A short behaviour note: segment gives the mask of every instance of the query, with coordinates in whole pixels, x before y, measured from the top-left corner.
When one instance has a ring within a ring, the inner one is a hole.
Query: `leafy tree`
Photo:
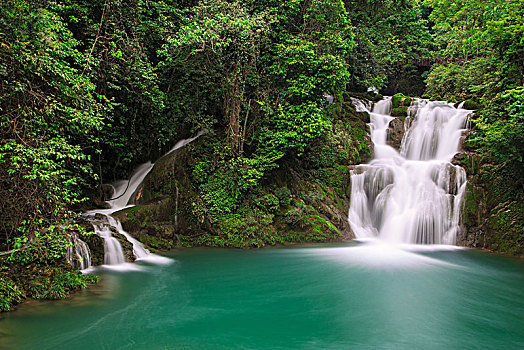
[[[269,15],[265,12],[250,15],[240,1],[231,3],[221,0],[202,1],[199,5],[185,11],[186,18],[183,25],[174,36],[168,37],[168,42],[161,51],[169,65],[185,66],[184,62],[190,59],[193,66],[204,64],[204,71],[199,73],[205,74],[208,67],[212,78],[218,76],[215,88],[220,91],[221,113],[225,119],[220,121],[227,127],[227,134],[228,144],[231,150],[238,154],[242,154],[245,135],[241,125],[241,112],[246,111],[250,103],[246,92],[252,84],[251,88],[256,87],[261,43],[262,39],[268,32]]]
[[[345,4],[348,14],[355,28],[357,46],[349,61],[352,74],[352,90],[365,90],[369,87],[374,87],[392,95],[398,92],[414,95],[422,95],[424,88],[422,76],[431,64],[433,45],[428,28],[428,22],[423,10],[416,1],[385,0],[381,1],[346,0]]]
[[[479,131],[474,141],[481,149],[484,157],[488,157],[509,169],[503,174],[512,178],[507,184],[515,189],[522,189],[523,162],[524,122],[522,112],[523,75],[524,31],[522,20],[524,13],[524,4],[517,0],[492,0],[488,1],[472,0],[464,1],[442,0],[427,0],[426,4],[434,9],[429,18],[435,22],[435,36],[440,45],[438,56],[440,62],[433,67],[427,79],[429,95],[440,95],[447,98],[464,99],[473,98],[479,101],[483,107],[476,115],[475,122]]]
[[[69,215],[68,209],[82,201],[82,189],[94,179],[90,158],[95,153],[97,141],[96,134],[102,127],[101,113],[105,110],[101,100],[94,92],[95,86],[82,71],[87,57],[77,50],[78,43],[57,14],[35,3],[21,0],[9,0],[0,7],[0,31],[2,39],[0,54],[1,97],[0,102],[0,189],[1,202],[0,229],[8,245],[12,245],[12,239],[18,236],[29,237],[37,235],[40,229],[63,222]]]

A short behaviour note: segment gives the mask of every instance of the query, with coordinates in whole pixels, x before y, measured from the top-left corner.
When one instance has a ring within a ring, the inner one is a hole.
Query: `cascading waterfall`
[[[121,264],[125,262],[125,258],[123,250],[121,245],[117,238],[113,237],[110,224],[108,226],[108,216],[106,215],[101,218],[97,216],[98,221],[92,222],[95,234],[103,238],[104,242],[104,264],[109,265],[116,265]]]
[[[126,207],[131,198],[153,167],[152,162],[147,162],[137,167],[128,181],[119,181],[113,185],[114,190],[113,199],[108,201],[109,209],[87,211],[84,215],[92,224],[95,233],[104,239],[104,265],[118,265],[126,262],[123,250],[119,240],[113,236],[113,231],[122,235],[133,244],[133,251],[136,258],[141,259],[146,258],[150,253],[142,244],[134,239],[122,229],[120,222],[110,215],[113,213]]]
[[[126,207],[140,185],[143,181],[147,175],[152,169],[154,165],[150,162],[145,162],[147,163],[142,164],[136,168],[129,180],[122,180],[118,181],[112,185],[114,190],[113,199],[107,201],[112,213]]]
[[[376,103],[370,115],[371,136],[375,149],[374,159],[368,164],[358,166],[352,173],[351,179],[352,187],[350,208],[348,218],[357,239],[374,238],[399,243],[422,244],[455,244],[460,225],[461,203],[466,184],[466,175],[463,169],[450,163],[454,155],[458,151],[459,141],[468,115],[471,111],[454,108],[452,104],[444,102],[433,102],[425,100],[416,100],[409,110],[409,115],[405,120],[404,125],[407,130],[402,141],[400,153],[386,143],[389,124],[394,118],[389,115],[391,111],[391,100],[387,99]]]
[[[71,267],[75,269],[82,270],[89,268],[91,265],[91,260],[89,248],[87,244],[79,238],[76,233],[72,233],[70,239],[71,246],[68,247],[66,255],[66,258]]]
[[[147,175],[154,167],[154,163],[148,162],[141,165],[136,169],[128,181],[124,180],[119,181],[112,185],[114,190],[113,198],[105,202],[109,205],[109,209],[93,210],[87,212],[82,215],[92,223],[95,233],[104,239],[104,265],[119,265],[126,262],[123,250],[119,240],[113,236],[113,233],[117,233],[125,237],[133,245],[133,253],[137,260],[146,260],[157,262],[167,262],[172,260],[152,254],[146,249],[142,243],[135,239],[124,230],[119,220],[110,214],[128,207],[134,206],[133,199],[136,197],[138,189]],[[201,131],[195,137],[179,141],[166,155],[188,144],[207,132],[208,131]],[[76,268],[83,269],[87,268],[91,265],[89,260],[89,265],[71,265]],[[80,241],[87,250],[87,256],[89,256],[89,250],[87,246],[84,242]],[[77,253],[71,252],[72,256]]]

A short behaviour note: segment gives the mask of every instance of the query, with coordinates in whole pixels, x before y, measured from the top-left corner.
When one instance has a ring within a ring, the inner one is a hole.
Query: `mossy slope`
[[[305,152],[287,157],[267,176],[256,187],[242,193],[241,201],[234,211],[218,217],[212,214],[196,177],[197,166],[202,166],[209,147],[218,137],[212,134],[203,136],[196,141],[160,159],[147,177],[138,193],[137,206],[123,210],[115,214],[121,221],[125,229],[149,247],[155,249],[168,249],[178,246],[213,246],[242,248],[303,242],[321,242],[350,239],[353,235],[347,221],[350,192],[350,166],[367,161],[372,153],[371,142],[368,135],[369,114],[357,112],[350,103],[333,106],[333,125],[332,132],[311,144]]]

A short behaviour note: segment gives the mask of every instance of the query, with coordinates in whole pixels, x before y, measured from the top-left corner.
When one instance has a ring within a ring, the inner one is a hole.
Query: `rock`
[[[412,98],[408,97],[401,93],[394,94],[391,100],[393,109],[396,109],[400,107],[406,107],[406,111],[407,111],[407,107],[409,107],[413,101]]]
[[[91,234],[87,235],[84,235],[80,238],[88,245],[90,251],[91,263],[94,266],[102,265],[104,262],[104,242],[103,238],[95,234]]]
[[[120,243],[121,244],[124,255],[126,262],[133,262],[137,259],[136,258],[133,252],[133,247],[132,243],[128,241],[126,237],[121,234],[119,234],[116,230],[112,230],[112,234]]]
[[[455,154],[451,162],[454,165],[458,165],[460,166],[466,157],[466,154],[463,152],[459,152]]]
[[[400,106],[402,107],[393,108],[391,112],[391,116],[396,117],[400,117],[403,121],[408,114],[408,107],[406,106]]]
[[[176,246],[193,246],[198,245],[242,248],[296,242],[340,241],[354,237],[347,219],[351,189],[349,165],[367,161],[372,155],[372,143],[368,132],[369,113],[356,111],[349,103],[333,104],[334,116],[332,132],[295,158],[290,157],[264,178],[256,188],[246,193],[239,204],[238,215],[222,219],[211,215],[202,196],[199,179],[194,178],[192,165],[207,163],[209,139],[216,136],[206,135],[192,143],[159,159],[142,184],[142,195],[135,207],[125,209],[113,214],[128,233],[152,249],[169,249]]]
[[[106,215],[100,213],[96,213],[94,216],[94,218],[95,220],[107,222],[107,218]]]
[[[103,209],[109,209],[110,207],[110,206],[107,202],[100,200],[96,198],[95,197],[92,201],[96,208]]]
[[[398,150],[400,149],[401,143],[405,133],[405,124],[403,120],[399,118],[395,118],[390,122],[388,131],[387,140],[387,144]]]
[[[102,184],[100,188],[101,194],[102,192],[102,196],[101,200],[105,201],[109,200],[113,197],[115,190],[113,186],[108,184]]]
[[[384,99],[384,96],[381,94],[376,94],[373,99],[373,102],[377,102]]]
[[[466,171],[468,183],[465,194],[462,220],[465,227],[465,232],[461,233],[457,243],[465,246],[489,249],[514,255],[524,255],[524,241],[522,232],[524,232],[524,194],[514,189],[514,183],[504,175],[500,170],[503,165],[499,164],[485,155],[481,155],[473,152],[463,152],[455,155],[453,162],[462,165]]]

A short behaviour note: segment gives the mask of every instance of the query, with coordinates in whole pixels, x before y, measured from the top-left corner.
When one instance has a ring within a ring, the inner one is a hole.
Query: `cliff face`
[[[301,155],[288,156],[253,189],[243,194],[241,203],[234,214],[217,220],[210,215],[200,187],[194,178],[193,168],[202,149],[211,141],[214,135],[205,135],[196,141],[169,154],[155,163],[153,170],[147,176],[138,192],[136,200],[137,206],[120,211],[113,215],[119,218],[125,230],[153,249],[167,249],[177,246],[219,246],[240,248],[300,242],[321,242],[350,239],[354,237],[347,220],[351,188],[350,173],[352,166],[368,160],[372,152],[372,144],[369,138],[367,124],[370,116],[366,113],[356,112],[351,105],[345,105],[335,111],[332,132],[319,140]]]
[[[465,246],[483,248],[513,255],[524,255],[524,190],[514,188],[513,184],[506,174],[507,170],[503,164],[498,164],[488,158],[470,150],[456,155],[454,161],[464,167],[468,176],[468,183],[465,197],[463,215],[464,230],[459,238],[459,243]]]

